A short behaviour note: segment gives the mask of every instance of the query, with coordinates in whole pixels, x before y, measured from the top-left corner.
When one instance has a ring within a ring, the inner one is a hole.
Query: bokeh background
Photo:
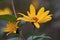
[[[14,0],[14,4],[16,12],[16,13],[21,12],[27,15],[27,13],[25,13],[29,10],[29,6],[31,3],[34,4],[34,5],[36,8],[37,13],[40,7],[41,8],[43,5],[45,8],[45,10],[50,10],[50,13],[54,15],[52,17],[54,18],[52,20],[46,23],[42,24],[41,23],[41,28],[39,30],[35,30],[35,34],[34,32],[35,35],[46,34],[52,38],[52,39],[49,40],[60,40],[60,0]],[[3,28],[7,25],[5,24],[9,21],[5,20],[0,20],[0,40],[5,40],[5,38],[11,38],[16,36],[17,35],[12,35],[12,34],[8,36],[4,35]],[[33,32],[34,28],[33,30],[34,26],[32,24],[28,23],[26,25],[25,23],[22,27],[23,34],[26,39],[28,36],[27,34],[30,34],[28,33]],[[11,2],[11,0],[1,0],[0,3],[0,8],[1,10],[7,7],[11,9],[13,13]],[[19,14],[18,17],[20,16]]]

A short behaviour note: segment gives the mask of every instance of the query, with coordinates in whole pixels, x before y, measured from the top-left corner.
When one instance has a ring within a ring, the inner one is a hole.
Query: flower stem
[[[33,27],[33,31],[32,40],[33,40],[34,35],[35,31],[35,27]]]
[[[11,0],[11,3],[13,11],[15,17],[17,18],[16,10],[15,9],[13,0]]]
[[[21,27],[19,30],[19,40],[25,40],[23,36],[23,32]]]

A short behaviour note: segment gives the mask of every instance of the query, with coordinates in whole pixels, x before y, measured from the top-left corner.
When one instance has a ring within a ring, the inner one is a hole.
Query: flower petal
[[[28,22],[32,22],[32,20],[22,17],[18,17],[20,18],[17,18],[17,20],[23,20]]]
[[[6,34],[7,36],[12,32],[10,32]]]
[[[10,14],[8,15],[12,14],[11,10],[8,8],[3,9],[5,10],[0,10],[0,15],[3,15]]]
[[[9,32],[9,30],[5,28],[3,31],[5,32]]]
[[[11,14],[12,13],[10,9],[9,8],[5,8],[4,11],[5,14]]]
[[[40,23],[44,23],[51,20],[53,18],[51,16],[53,15],[49,15],[47,16],[38,22]]]
[[[36,13],[35,8],[32,3],[30,6],[30,10],[31,16],[35,16]]]
[[[42,22],[44,23],[49,21],[53,18],[49,17],[51,18],[45,19],[46,20]]]
[[[47,11],[42,14],[41,15],[38,19],[40,19],[38,21],[42,20],[49,14],[49,10]]]
[[[31,17],[31,13],[30,15],[29,11],[27,11],[29,17]]]
[[[39,23],[34,23],[35,26],[38,30],[40,27]]]
[[[37,17],[40,17],[44,12],[44,7],[41,8],[41,10],[40,8],[37,14]]]
[[[13,31],[13,33],[16,33],[16,31]]]
[[[24,21],[28,19],[21,17],[20,17],[16,19],[19,20],[24,20]]]
[[[22,13],[17,13],[19,14],[26,18],[28,18],[28,16],[27,16]]]

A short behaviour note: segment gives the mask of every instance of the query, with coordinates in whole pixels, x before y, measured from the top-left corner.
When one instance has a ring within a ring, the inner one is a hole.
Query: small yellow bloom
[[[15,22],[8,22],[8,24],[7,24],[5,29],[4,27],[4,32],[5,32],[9,33],[7,35],[11,33],[16,33],[16,31],[18,28],[17,24],[18,26],[18,21],[17,23]]]
[[[52,19],[51,15],[52,17],[52,14],[49,14],[49,10],[45,11],[44,12],[44,7],[43,7],[40,9],[39,10],[37,14],[36,13],[35,7],[31,4],[30,7],[30,12],[28,11],[27,10],[28,16],[25,15],[21,13],[18,13],[24,17],[20,17],[16,19],[19,20],[23,20],[29,22],[33,22],[35,26],[35,27],[39,29],[40,27],[39,23],[42,24],[40,23],[44,23],[51,20]]]
[[[8,8],[3,9],[5,10],[0,10],[0,15],[12,14],[11,10]]]

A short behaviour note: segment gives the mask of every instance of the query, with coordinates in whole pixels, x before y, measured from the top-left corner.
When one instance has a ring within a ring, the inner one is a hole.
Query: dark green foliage
[[[8,20],[14,22],[12,21],[16,21],[16,17],[12,15],[0,15],[0,20]]]

